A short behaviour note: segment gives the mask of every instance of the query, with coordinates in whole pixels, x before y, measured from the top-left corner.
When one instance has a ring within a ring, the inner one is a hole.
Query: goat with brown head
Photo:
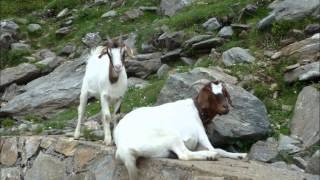
[[[223,114],[227,114],[229,111],[229,103],[232,107],[232,102],[230,98],[230,95],[227,90],[223,82],[215,80],[205,84],[203,88],[199,91],[198,95],[193,99],[196,107],[197,107],[199,114],[199,115],[201,119],[205,125],[209,123],[217,114],[221,115]]]

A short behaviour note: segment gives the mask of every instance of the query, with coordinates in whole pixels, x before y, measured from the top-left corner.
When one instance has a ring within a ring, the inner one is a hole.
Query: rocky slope
[[[89,142],[69,140],[62,136],[71,136],[74,130],[77,113],[76,108],[87,56],[91,48],[103,43],[109,37],[123,36],[125,43],[135,51],[136,56],[126,62],[126,70],[129,77],[129,88],[122,105],[122,115],[138,107],[156,105],[181,99],[193,97],[201,87],[191,85],[196,81],[217,79],[225,82],[230,93],[234,106],[228,115],[216,117],[207,127],[207,133],[213,145],[232,151],[247,151],[253,161],[247,162],[221,159],[217,162],[181,162],[174,160],[163,160],[141,161],[142,176],[148,179],[268,179],[272,176],[276,179],[289,179],[318,178],[309,174],[319,174],[320,126],[319,128],[320,48],[319,2],[313,0],[306,3],[295,0],[272,1],[256,0],[174,0],[151,1],[147,0],[97,0],[93,1],[79,0],[68,1],[56,0],[36,0],[17,7],[9,0],[2,0],[0,4],[1,25],[0,34],[1,65],[0,72],[0,124],[1,178],[24,179],[40,179],[45,175],[41,168],[49,169],[53,179],[81,179],[100,178],[106,176],[110,179],[126,179],[123,167],[112,160],[113,148],[90,142],[101,140],[103,133],[99,113],[100,109],[99,100],[89,100],[82,137]],[[113,170],[105,171],[103,167],[107,167]],[[21,17],[21,12],[25,12],[25,16]]]

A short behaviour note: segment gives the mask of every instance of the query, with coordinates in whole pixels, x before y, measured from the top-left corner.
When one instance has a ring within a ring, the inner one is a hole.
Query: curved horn
[[[198,80],[191,84],[190,88],[191,88],[199,84],[204,85],[210,83],[211,81],[207,79],[202,79]]]

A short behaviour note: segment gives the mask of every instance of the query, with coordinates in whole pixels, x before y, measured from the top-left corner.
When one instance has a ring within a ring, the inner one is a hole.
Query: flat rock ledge
[[[70,138],[59,136],[21,136],[19,137],[1,137],[0,142],[0,149],[1,153],[0,162],[0,174],[1,179],[12,179],[38,180],[45,179],[49,180],[72,179],[82,180],[87,179],[106,180],[122,180],[129,179],[125,167],[119,162],[114,159],[115,147],[107,147],[100,142],[77,141]],[[269,165],[253,161],[233,160],[220,157],[218,161],[183,161],[172,159],[142,159],[138,161],[139,173],[140,178],[146,180],[150,179],[157,180],[171,180],[175,179],[194,180],[215,180],[219,179],[238,180],[266,180],[275,179],[288,180],[317,179],[320,177],[308,174],[276,168]]]

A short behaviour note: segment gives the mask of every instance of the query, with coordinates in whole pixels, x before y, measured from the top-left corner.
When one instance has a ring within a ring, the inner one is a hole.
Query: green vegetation
[[[15,125],[15,120],[8,118],[4,118],[6,119],[0,119],[0,127],[4,127],[7,128],[11,127]]]
[[[97,136],[97,134],[96,136],[92,130],[85,128],[84,128],[83,132],[83,136],[86,140],[95,141],[99,140],[103,140],[103,138]]]

